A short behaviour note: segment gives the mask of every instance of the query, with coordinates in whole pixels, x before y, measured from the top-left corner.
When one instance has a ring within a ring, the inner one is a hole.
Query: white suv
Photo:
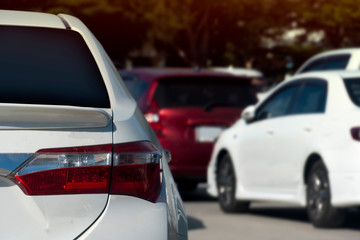
[[[208,169],[208,192],[213,196],[218,196],[222,209],[227,212],[247,210],[251,201],[264,200],[296,203],[302,206],[306,206],[309,218],[316,227],[333,227],[341,225],[345,218],[346,208],[360,205],[360,121],[360,71],[328,71],[301,74],[279,85],[262,101],[255,106],[249,106],[242,112],[242,118],[231,127],[222,133],[215,145]]]
[[[124,85],[112,63],[100,44],[82,22],[72,16],[10,11],[0,11],[0,77],[1,81],[0,96],[0,175],[1,214],[0,223],[1,238],[6,239],[170,239],[187,239],[187,222],[181,199],[177,191],[168,167],[168,153],[162,149],[153,132]]]
[[[339,70],[360,70],[360,48],[350,48],[348,49],[342,49],[327,51],[316,55],[312,57],[308,60],[296,71],[295,75],[298,74],[313,71]]]

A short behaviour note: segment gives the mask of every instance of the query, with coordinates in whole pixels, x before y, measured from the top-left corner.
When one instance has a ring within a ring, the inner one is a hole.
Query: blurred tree
[[[358,0],[344,0],[340,1],[332,0],[300,0],[296,10],[300,20],[298,22],[300,27],[304,27],[308,33],[319,31],[324,32],[325,36],[323,43],[329,48],[336,48],[350,46],[359,45],[360,41],[359,34],[357,33],[360,26],[360,6]]]
[[[357,30],[360,26],[360,6],[356,0],[221,0],[87,0],[1,0],[0,8],[5,9],[27,10],[56,13],[60,12],[72,14],[82,19],[100,40],[113,59],[123,61],[127,58],[145,56],[152,59],[161,58],[167,58],[167,65],[209,66],[221,66],[228,65],[254,67],[275,75],[286,70],[285,66],[291,58],[294,69],[315,52],[328,48],[335,48],[345,46],[357,46],[360,42],[360,35]],[[284,39],[284,34],[295,29],[302,29],[303,33],[292,37],[290,41]],[[316,44],[308,41],[310,34],[323,32]]]

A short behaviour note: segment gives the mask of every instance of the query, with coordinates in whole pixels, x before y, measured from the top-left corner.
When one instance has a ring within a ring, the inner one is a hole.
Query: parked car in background
[[[253,104],[257,101],[254,89],[250,81],[257,74],[249,75],[237,75],[209,70],[195,71],[191,69],[148,69],[121,70],[120,74],[129,90],[137,101],[146,118],[154,130],[162,146],[170,151],[173,156],[169,166],[180,190],[190,190],[195,189],[198,183],[206,181],[206,172],[214,142],[220,133],[234,122],[240,115],[243,109],[247,106]]]
[[[168,166],[167,152],[163,150],[154,133],[124,85],[111,61],[98,41],[79,19],[65,14],[54,15],[41,13],[21,12],[0,10],[0,77],[1,81],[0,96],[0,175],[1,214],[0,223],[1,238],[8,239],[187,239],[187,222],[181,199],[177,191]]]
[[[360,206],[360,164],[359,160],[360,146],[360,71],[327,71],[301,74],[277,86],[268,97],[254,106],[250,106],[243,111],[242,118],[231,127],[220,135],[215,145],[208,171],[208,193],[219,198],[220,207],[226,212],[246,211],[252,201],[258,200],[288,202],[295,203],[306,207],[310,221],[317,227],[336,227],[341,225],[345,218],[346,208]]]
[[[318,54],[314,56],[308,60],[296,71],[295,75],[307,72],[314,71],[337,70],[360,70],[360,48],[350,48],[348,49],[342,49],[326,51],[322,53]]]

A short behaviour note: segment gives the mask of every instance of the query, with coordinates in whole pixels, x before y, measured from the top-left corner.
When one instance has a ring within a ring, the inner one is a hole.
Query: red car
[[[244,71],[244,76],[211,70],[194,71],[190,69],[169,69],[139,69],[120,71],[122,77],[129,90],[137,101],[146,118],[154,130],[163,147],[171,151],[172,157],[170,168],[180,190],[194,190],[199,182],[206,181],[206,170],[209,163],[214,142],[222,130],[228,127],[238,119],[243,109],[248,105],[254,104],[257,100],[255,92],[251,82],[255,77],[259,77],[259,73],[254,71]]]

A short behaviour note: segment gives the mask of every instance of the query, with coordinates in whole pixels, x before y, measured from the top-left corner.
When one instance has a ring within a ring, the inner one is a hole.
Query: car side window
[[[313,71],[322,70],[326,69],[326,59],[324,58],[320,59],[319,59],[312,62],[301,71],[302,73],[307,72]]]
[[[284,88],[277,93],[272,97],[262,106],[257,110],[255,117],[255,121],[283,116],[287,114],[290,106],[291,106],[294,96],[296,96],[298,90],[300,86],[300,84],[295,84],[297,85],[292,85]]]
[[[291,110],[291,114],[298,114],[319,113],[323,113],[325,110],[326,98],[327,86],[325,81],[319,80],[310,81],[306,81],[294,103],[294,104]]]
[[[338,55],[340,56],[329,57],[327,61],[327,64],[326,69],[328,70],[345,69],[347,65],[350,58],[350,55]]]
[[[339,54],[337,55],[329,56],[316,59],[308,64],[309,65],[305,66],[301,73],[313,71],[324,70],[328,70],[345,69],[348,63],[350,58],[350,54]]]

